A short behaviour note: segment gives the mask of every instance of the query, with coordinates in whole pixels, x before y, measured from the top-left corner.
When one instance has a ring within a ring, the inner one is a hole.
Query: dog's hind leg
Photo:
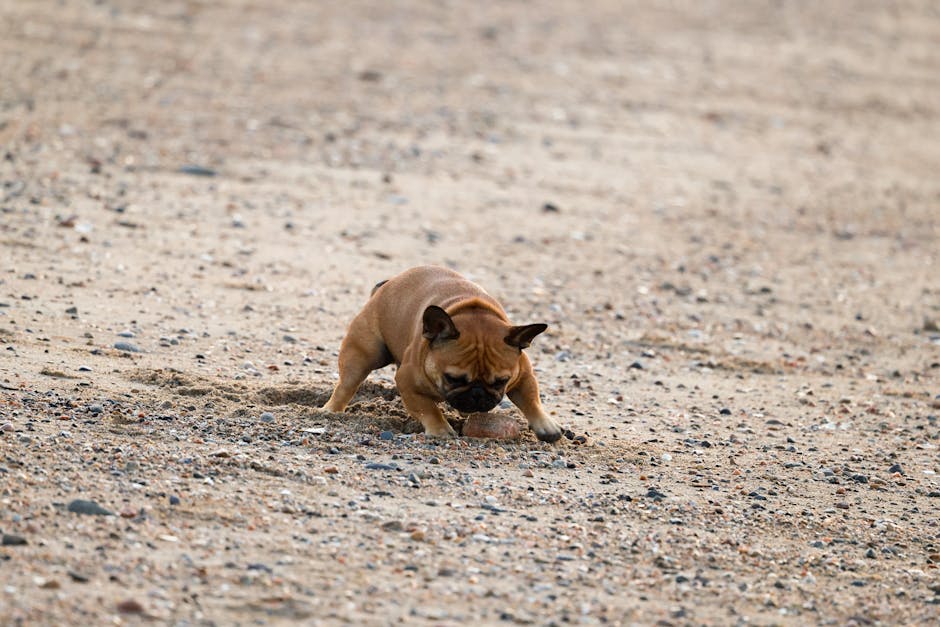
[[[370,372],[393,362],[393,358],[381,338],[369,332],[366,324],[357,317],[352,323],[341,345],[338,361],[339,379],[330,398],[322,408],[334,412],[342,412]]]

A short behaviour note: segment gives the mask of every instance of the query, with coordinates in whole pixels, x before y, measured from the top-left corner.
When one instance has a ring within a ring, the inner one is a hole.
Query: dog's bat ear
[[[431,305],[426,308],[423,315],[423,336],[430,341],[447,340],[457,339],[460,334],[447,312],[438,306]]]
[[[528,347],[533,339],[547,329],[547,325],[542,323],[538,323],[527,325],[510,327],[508,335],[503,339],[508,345],[523,349]]]

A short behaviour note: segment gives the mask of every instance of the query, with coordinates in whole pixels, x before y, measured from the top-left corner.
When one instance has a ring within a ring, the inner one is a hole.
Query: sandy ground
[[[934,2],[521,2],[392,2],[0,0],[0,577],[0,623],[17,625],[122,623],[245,624],[927,624],[939,613],[940,277],[940,15]],[[451,266],[501,298],[515,321],[550,323],[531,348],[546,406],[577,438],[547,446],[527,432],[518,441],[427,441],[403,412],[388,369],[374,374],[346,416],[316,410],[331,389],[343,330],[375,282],[421,262]],[[77,513],[76,500],[92,501],[112,515]]]

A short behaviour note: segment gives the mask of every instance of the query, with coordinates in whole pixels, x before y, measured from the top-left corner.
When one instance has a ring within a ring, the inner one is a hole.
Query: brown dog
[[[560,426],[543,411],[539,398],[538,386],[529,359],[523,351],[535,337],[548,327],[544,324],[512,326],[500,304],[481,288],[455,272],[441,267],[421,266],[406,271],[374,288],[370,299],[351,323],[339,352],[339,380],[324,409],[341,413],[368,374],[393,362],[397,364],[396,383],[406,410],[421,422],[429,436],[454,437],[456,433],[444,418],[438,403],[444,401],[463,414],[489,411],[498,405],[504,394],[519,408],[540,440],[554,443],[561,435]]]

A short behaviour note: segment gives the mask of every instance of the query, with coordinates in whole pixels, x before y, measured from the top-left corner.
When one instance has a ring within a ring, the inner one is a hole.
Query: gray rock
[[[217,172],[213,169],[207,167],[196,165],[185,165],[180,167],[178,171],[181,173],[193,176],[210,177],[216,176]]]
[[[5,532],[0,540],[0,545],[5,546],[20,546],[27,545],[28,541],[24,538],[20,536],[12,534],[7,534]]]
[[[67,509],[70,512],[85,515],[114,516],[113,512],[106,509],[94,502],[89,500],[75,499],[68,504]]]

